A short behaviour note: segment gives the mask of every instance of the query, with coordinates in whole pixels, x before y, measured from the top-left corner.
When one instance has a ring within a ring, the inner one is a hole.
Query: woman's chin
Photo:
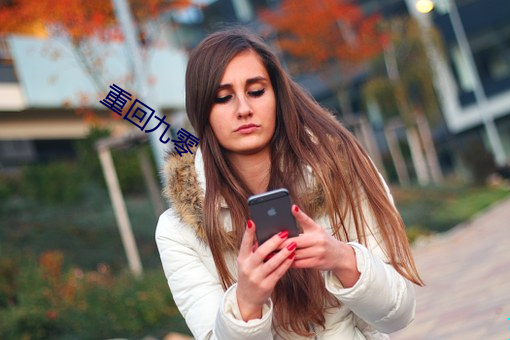
[[[231,154],[248,155],[254,155],[260,153],[264,151],[268,148],[268,144],[260,144],[256,143],[258,144],[253,144],[239,145],[238,144],[236,148],[231,149],[227,152]]]

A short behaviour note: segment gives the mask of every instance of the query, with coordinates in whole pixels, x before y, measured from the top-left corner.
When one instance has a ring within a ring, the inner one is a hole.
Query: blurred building
[[[507,157],[507,163],[510,159],[510,2],[498,0],[434,0],[434,10],[426,15],[439,31],[444,41],[444,54],[446,63],[437,82],[436,90],[441,99],[440,103],[445,125],[436,127],[434,136],[438,145],[442,162],[458,168],[466,165],[462,158],[470,153],[470,149],[482,143],[490,153],[491,147],[483,125],[483,119],[475,99],[475,80],[469,69],[465,58],[462,54],[451,23],[449,2],[454,1],[458,10],[481,81],[482,86],[487,98],[487,105],[483,109],[483,114],[493,117]],[[409,15],[408,6],[414,6],[417,0],[357,0],[367,12],[380,12],[386,17]],[[480,155],[480,159],[487,159]],[[468,157],[473,161],[475,157]]]
[[[486,114],[494,118],[508,158],[510,154],[510,11],[510,2],[498,0],[457,0],[456,2],[480,78],[481,84],[488,99],[487,107],[483,109]],[[465,137],[471,132],[477,132],[481,129],[482,119],[475,101],[474,88],[474,80],[466,64],[464,57],[461,52],[452,27],[447,6],[440,6],[440,2],[432,14],[437,28],[441,31],[447,47],[447,56],[451,82],[444,85],[455,95],[450,97],[448,102],[443,103],[443,110],[449,129],[454,133]]]
[[[86,136],[91,124],[80,112],[79,108],[85,108],[114,129],[125,130],[132,127],[128,122],[121,119],[115,119],[115,114],[99,103],[109,91],[109,86],[115,84],[133,94],[132,100],[136,98],[135,88],[130,76],[130,61],[122,44],[110,42],[106,43],[92,42],[96,53],[100,56],[103,67],[90,70],[84,66],[72,45],[62,40],[12,35],[0,41],[0,167],[73,156],[74,152],[72,141]],[[183,50],[174,47],[162,39],[157,46],[145,52],[146,62],[148,66],[149,82],[153,97],[158,99],[157,105],[168,115],[184,111],[184,74],[187,57]],[[149,107],[153,103],[146,103]]]

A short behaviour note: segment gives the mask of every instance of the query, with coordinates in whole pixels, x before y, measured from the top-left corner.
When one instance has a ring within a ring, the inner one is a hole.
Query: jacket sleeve
[[[183,316],[195,339],[267,340],[273,338],[271,333],[272,313],[272,303],[270,299],[264,307],[262,318],[244,322],[240,314],[236,298],[236,283],[224,292],[217,277],[211,273],[202,260],[203,252],[197,251],[198,247],[206,247],[200,244],[192,228],[183,224],[170,208],[160,216],[156,230],[156,240],[164,271],[166,277],[176,305]]]
[[[379,331],[385,333],[394,332],[405,327],[414,319],[415,307],[414,287],[412,283],[400,275],[389,262],[388,258],[380,246],[381,240],[379,236],[377,223],[366,202],[362,201],[366,219],[373,233],[367,234],[367,247],[355,242],[348,242],[355,250],[358,271],[362,274],[359,279],[352,288],[344,288],[336,276],[331,271],[325,272],[326,289],[334,295],[359,318],[365,323]],[[386,184],[383,182],[390,200],[393,204],[393,199]]]

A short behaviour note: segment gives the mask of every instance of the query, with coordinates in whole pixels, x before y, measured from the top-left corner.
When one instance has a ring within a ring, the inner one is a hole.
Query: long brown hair
[[[276,96],[276,126],[274,135],[271,141],[271,166],[268,190],[286,186],[297,204],[307,213],[318,203],[303,193],[311,190],[311,185],[305,178],[305,166],[311,167],[315,185],[321,189],[323,198],[321,202],[330,221],[334,236],[341,240],[347,241],[347,227],[344,222],[349,214],[352,218],[359,242],[366,244],[367,229],[365,213],[372,213],[378,224],[383,247],[395,269],[403,276],[416,284],[423,285],[413,260],[402,219],[389,199],[378,172],[363,149],[347,129],[342,126],[331,113],[320,106],[312,97],[290,78],[268,46],[257,36],[243,29],[237,28],[211,34],[191,52],[186,72],[186,108],[189,119],[199,138],[205,169],[206,187],[203,215],[203,225],[222,285],[225,290],[236,281],[226,266],[225,253],[238,251],[248,216],[246,200],[252,193],[233,168],[215,137],[209,122],[209,116],[216,93],[227,64],[238,54],[245,51],[253,51],[259,56],[269,75]],[[303,336],[310,336],[310,322],[325,327],[325,313],[328,307],[339,306],[339,301],[326,291],[320,271],[312,269],[291,269],[277,284],[272,295],[274,306],[274,320],[278,330],[292,331]],[[232,232],[227,232],[219,221],[219,203],[222,196],[229,207],[232,221]],[[360,201],[366,201],[371,211],[363,211]]]

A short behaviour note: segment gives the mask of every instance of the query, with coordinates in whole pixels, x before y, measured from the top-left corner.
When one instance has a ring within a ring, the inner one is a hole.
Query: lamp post
[[[502,166],[506,164],[507,158],[498,132],[492,115],[486,111],[488,104],[487,96],[483,87],[479,73],[475,63],[473,55],[456,5],[454,0],[446,0],[449,9],[448,14],[459,48],[466,61],[467,66],[473,77],[474,83],[474,92],[477,108],[487,135],[491,149],[497,165]],[[417,0],[415,3],[415,9],[421,13],[428,13],[434,8],[434,0]],[[423,19],[419,21],[423,24]]]

